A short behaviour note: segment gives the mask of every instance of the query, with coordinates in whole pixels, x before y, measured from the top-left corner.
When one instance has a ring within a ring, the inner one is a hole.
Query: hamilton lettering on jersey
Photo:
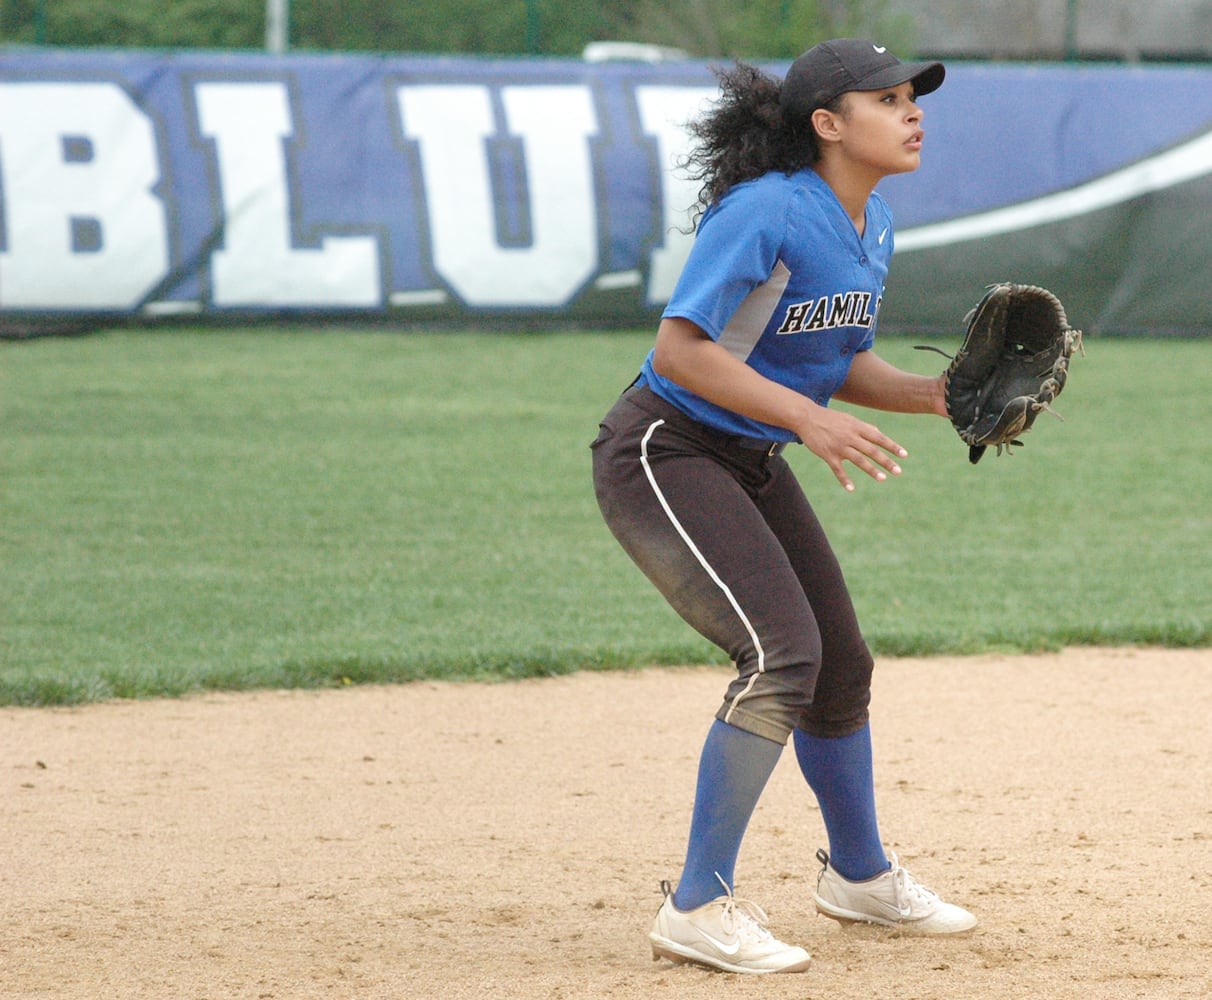
[[[784,320],[777,332],[782,335],[852,326],[870,329],[874,322],[874,314],[871,308],[872,293],[868,292],[850,291],[790,305],[786,311]]]

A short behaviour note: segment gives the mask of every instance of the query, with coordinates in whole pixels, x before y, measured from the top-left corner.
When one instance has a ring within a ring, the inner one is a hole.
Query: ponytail
[[[693,221],[695,226],[708,207],[717,202],[735,185],[776,170],[789,174],[815,163],[820,156],[820,145],[810,119],[795,119],[785,114],[779,100],[781,82],[756,67],[738,62],[732,68],[715,70],[722,94],[709,111],[687,126],[695,145],[682,163],[690,178],[701,183]]]

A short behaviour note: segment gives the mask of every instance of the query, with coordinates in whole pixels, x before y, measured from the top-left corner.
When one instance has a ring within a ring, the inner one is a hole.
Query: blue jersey
[[[866,206],[865,234],[861,237],[830,187],[810,168],[789,176],[777,171],[737,185],[703,214],[689,257],[662,316],[688,319],[759,373],[826,406],[848,375],[855,352],[871,348],[893,245],[891,213],[881,196],[873,193]],[[723,432],[776,441],[795,441],[792,431],[753,420],[713,404],[653,371],[651,351],[643,366],[640,382],[699,422]]]

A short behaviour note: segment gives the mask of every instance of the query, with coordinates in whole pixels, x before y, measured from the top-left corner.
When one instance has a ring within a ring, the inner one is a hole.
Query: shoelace
[[[939,897],[936,893],[916,881],[909,872],[898,864],[893,858],[894,872],[893,876],[896,895],[896,904],[899,911],[903,916],[908,917],[912,915],[914,907],[914,900],[926,907],[932,907],[934,903]]]
[[[751,901],[737,899],[730,895],[724,906],[723,922],[726,929],[751,942],[762,942],[770,940],[772,936],[766,925],[769,919],[761,907]]]
[[[717,874],[716,876],[724,887],[727,899],[723,906],[722,920],[725,930],[743,937],[752,942],[761,942],[771,940],[773,936],[767,927],[769,919],[764,910],[757,904],[748,900],[738,899],[734,896],[731,887]]]

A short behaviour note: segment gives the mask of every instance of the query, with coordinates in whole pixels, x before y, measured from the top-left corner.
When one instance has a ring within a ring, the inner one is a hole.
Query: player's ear
[[[812,113],[811,122],[816,134],[822,142],[836,142],[840,140],[840,115],[832,111],[820,107]]]

